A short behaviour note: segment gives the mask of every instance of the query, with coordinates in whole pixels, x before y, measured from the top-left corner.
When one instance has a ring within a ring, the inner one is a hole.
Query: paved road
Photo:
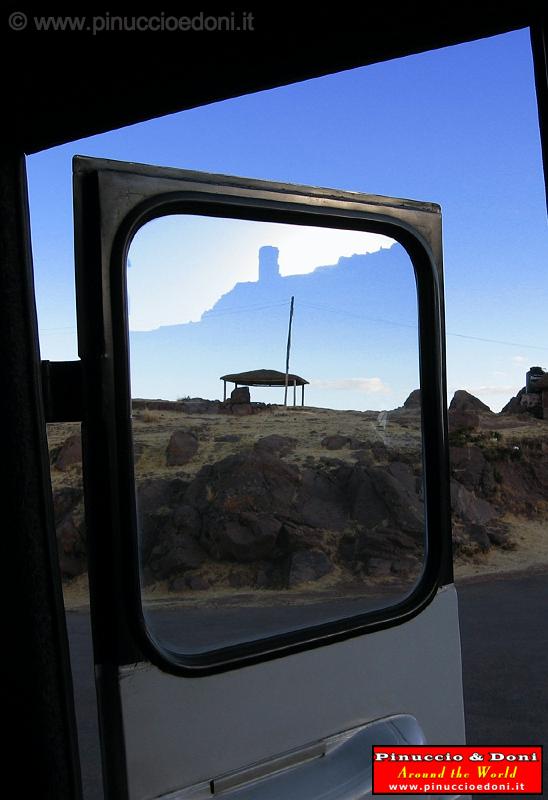
[[[459,588],[465,705],[468,743],[472,744],[523,745],[548,743],[548,573],[487,579],[462,584]],[[85,800],[102,800],[103,795],[100,786],[100,764],[88,614],[70,612],[67,616],[75,682]],[[544,766],[544,785],[548,787],[548,768]]]
[[[459,614],[461,625],[465,711],[467,730],[467,739],[470,744],[529,745],[548,744],[548,573],[517,577],[492,579],[475,583],[468,583],[459,587]],[[548,748],[543,773],[543,785],[548,788]],[[539,795],[519,795],[538,799]]]

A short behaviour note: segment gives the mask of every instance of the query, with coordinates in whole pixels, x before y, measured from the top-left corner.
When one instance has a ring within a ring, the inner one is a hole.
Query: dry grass
[[[418,430],[404,427],[395,422],[382,429],[376,422],[378,415],[374,412],[338,411],[308,408],[288,408],[243,417],[220,415],[184,415],[178,412],[162,411],[152,426],[134,415],[133,426],[136,445],[142,453],[136,462],[137,477],[164,476],[181,472],[181,468],[165,466],[165,449],[172,433],[176,430],[184,430],[197,436],[199,443],[198,452],[182,471],[186,476],[193,477],[204,464],[211,463],[251,447],[260,439],[272,433],[297,439],[296,450],[287,456],[286,460],[300,466],[323,457],[335,457],[349,463],[356,462],[356,453],[347,446],[337,451],[327,451],[320,443],[328,435],[339,434],[372,444],[379,441],[397,452],[407,450],[420,453],[420,438]],[[225,435],[239,436],[238,442],[223,442],[214,440]]]
[[[511,515],[507,515],[501,520],[509,526],[511,539],[515,545],[515,549],[505,549],[493,548],[487,553],[479,555],[469,560],[457,559],[454,566],[455,579],[457,581],[473,577],[516,572],[526,570],[548,569],[548,521],[544,518],[528,519]]]
[[[133,413],[133,426],[136,456],[136,476],[138,480],[150,477],[180,477],[191,479],[204,466],[251,447],[260,439],[273,433],[296,439],[296,449],[284,458],[300,467],[316,463],[322,458],[334,458],[352,465],[360,453],[347,445],[331,452],[320,444],[326,436],[338,434],[364,442],[367,448],[381,443],[398,458],[401,453],[411,454],[416,463],[420,461],[420,433],[414,417],[389,417],[385,428],[379,425],[377,412],[340,411],[308,407],[294,408],[273,407],[265,412],[243,417],[226,415],[186,414],[176,411],[144,411]],[[515,550],[493,548],[490,552],[465,559],[457,559],[455,565],[456,581],[464,580],[483,575],[500,575],[516,571],[548,568],[548,524],[543,514],[531,519],[507,515],[503,520],[510,528]],[[502,432],[502,444],[507,445],[546,436],[547,423],[530,418],[482,415],[482,430]],[[178,429],[195,434],[199,445],[196,455],[182,467],[166,467],[166,448],[170,437]],[[68,607],[77,608],[87,604],[87,576],[82,576],[65,587],[65,596]],[[52,482],[54,490],[67,486],[81,486],[82,472],[80,465],[75,465],[64,472],[52,468]],[[48,438],[51,451],[59,448],[68,437],[80,431],[77,423],[48,425]],[[315,593],[305,589],[291,592],[260,592],[262,601],[269,602],[267,594],[279,602],[305,601]],[[166,602],[175,598],[166,585],[161,583],[147,589],[147,598],[152,602]],[[330,591],[337,582],[339,576],[335,572],[318,583],[318,591]],[[217,599],[214,590],[203,593],[209,602],[226,598],[226,590],[220,589]],[[219,587],[226,582],[227,575],[216,575],[213,584]],[[237,441],[215,441],[228,435],[239,437]],[[194,602],[205,602],[206,598],[192,592]],[[236,590],[230,590],[233,598],[240,593]]]

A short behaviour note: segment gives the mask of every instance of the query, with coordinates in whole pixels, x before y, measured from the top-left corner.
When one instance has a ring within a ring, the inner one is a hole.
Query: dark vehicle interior
[[[62,32],[9,31],[5,11],[2,96],[4,145],[1,158],[0,233],[2,264],[0,275],[0,341],[3,369],[1,400],[4,425],[4,518],[18,534],[5,536],[4,563],[8,570],[11,598],[17,591],[18,603],[9,606],[5,650],[9,676],[5,686],[14,699],[4,728],[18,761],[27,767],[18,780],[28,796],[61,800],[82,797],[71,673],[54,527],[46,431],[48,419],[78,419],[79,387],[73,383],[71,370],[55,372],[45,404],[35,307],[25,156],[76,139],[224,99],[369,64],[529,27],[534,63],[545,181],[548,187],[548,95],[546,13],[536,1],[518,3],[489,2],[475,5],[405,4],[397,13],[388,5],[368,4],[353,12],[258,9],[254,13],[254,33],[190,33],[162,38],[162,33],[119,33],[104,37]]]

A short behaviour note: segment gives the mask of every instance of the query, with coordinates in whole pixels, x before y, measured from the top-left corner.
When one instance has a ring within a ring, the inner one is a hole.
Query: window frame
[[[230,670],[401,624],[423,611],[441,586],[453,582],[447,439],[441,231],[441,210],[436,204],[166,168],[76,157],[74,163],[74,201],[79,354],[83,365],[84,406],[83,445],[86,519],[90,536],[90,591],[98,650],[120,665],[147,659],[162,670],[178,676],[200,676]],[[425,511],[425,558],[422,576],[409,595],[394,605],[301,629],[199,653],[187,654],[172,651],[152,638],[146,624],[141,595],[135,474],[133,460],[126,271],[127,252],[137,231],[153,218],[182,213],[368,231],[392,237],[406,249],[415,270],[418,306],[420,387],[422,392],[422,438]]]

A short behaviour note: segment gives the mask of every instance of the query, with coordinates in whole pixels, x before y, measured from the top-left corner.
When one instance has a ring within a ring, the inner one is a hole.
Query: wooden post
[[[290,349],[291,345],[291,332],[293,315],[294,307],[294,295],[291,298],[290,308],[289,323],[286,356],[285,388],[284,393],[284,406],[287,407],[288,378],[289,370]]]
[[[304,408],[304,401],[305,389],[305,385],[303,382],[302,387],[302,405]]]
[[[224,394],[223,401],[226,401],[226,381],[223,381],[224,385]]]

